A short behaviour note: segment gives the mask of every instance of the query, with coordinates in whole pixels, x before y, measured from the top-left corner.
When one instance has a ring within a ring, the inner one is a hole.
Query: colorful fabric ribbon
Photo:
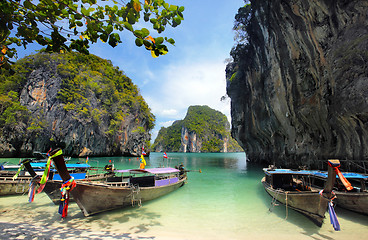
[[[333,168],[336,173],[339,177],[340,181],[344,184],[345,188],[349,191],[353,189],[353,188],[350,182],[346,179],[338,168],[340,167],[340,163],[339,165],[334,164],[329,161],[328,160],[328,165]]]
[[[23,168],[24,170],[24,165],[22,164],[19,168],[17,172],[13,177],[14,178],[12,178],[14,182],[15,178],[16,180],[17,178],[20,173]]]
[[[140,169],[144,169],[146,165],[146,162],[142,154],[141,156],[140,165]]]
[[[36,185],[37,187],[37,182],[33,181],[31,181],[28,194],[29,199],[29,203],[33,202],[34,201],[34,197],[36,190],[35,192]]]
[[[37,193],[43,192],[42,191],[44,188],[49,177],[50,170],[51,164],[51,157],[49,157],[46,164],[44,172],[39,183],[40,185],[37,191]]]
[[[330,201],[328,207],[330,218],[330,223],[332,224],[335,231],[339,231],[341,230],[340,227],[339,221],[338,221],[336,213],[335,213],[332,201]]]
[[[70,177],[72,178],[63,183],[60,189],[61,193],[61,197],[60,202],[59,209],[58,213],[62,215],[62,218],[65,218],[67,215],[69,199],[69,193],[76,187],[76,183],[73,177]]]
[[[51,166],[51,162],[52,158],[56,157],[60,155],[62,155],[62,150],[57,151],[54,155],[49,157],[46,164],[45,169],[40,181],[40,187],[38,189],[37,193],[41,193],[44,188],[49,177],[50,170]]]

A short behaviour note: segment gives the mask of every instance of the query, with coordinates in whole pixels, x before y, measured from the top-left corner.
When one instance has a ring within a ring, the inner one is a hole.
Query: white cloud
[[[163,127],[167,127],[171,126],[174,122],[174,120],[171,121],[161,122],[158,124]]]
[[[225,65],[222,60],[212,61],[208,59],[202,62],[191,62],[184,64],[172,64],[166,68],[161,75],[162,86],[164,86],[164,90],[160,96],[160,102],[162,105],[162,109],[177,109],[178,112],[186,111],[189,106],[194,105],[207,105],[210,107],[225,113],[224,110],[229,107],[228,103],[220,101],[221,97],[226,94],[225,69]],[[165,113],[163,110],[161,113]]]
[[[161,110],[160,114],[164,116],[176,116],[178,112],[177,111],[176,109],[165,109]]]

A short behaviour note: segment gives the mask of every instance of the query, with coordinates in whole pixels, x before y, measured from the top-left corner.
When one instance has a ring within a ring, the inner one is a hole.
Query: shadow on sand
[[[7,198],[14,203],[6,206],[1,205],[0,214],[0,223],[1,239],[76,239],[156,239],[156,236],[146,236],[148,231],[153,227],[161,225],[159,221],[160,215],[150,211],[146,208],[131,207],[107,212],[88,217],[84,217],[76,203],[70,203],[67,218],[61,220],[61,215],[58,214],[58,206],[56,206],[47,199],[37,199],[42,201],[31,203],[27,203],[26,196],[13,197]],[[124,230],[124,223],[131,223],[126,225]],[[133,222],[138,224],[130,224]]]

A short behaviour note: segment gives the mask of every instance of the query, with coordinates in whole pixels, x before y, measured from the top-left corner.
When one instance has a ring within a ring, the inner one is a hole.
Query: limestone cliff
[[[142,146],[146,147],[150,139],[149,131],[153,128],[154,118],[133,82],[110,62],[92,55],[85,55],[73,53],[65,54],[54,54],[40,53],[21,60],[14,65],[15,74],[1,77],[2,91],[0,106],[5,107],[0,109],[0,157],[31,156],[33,151],[46,151],[57,146],[63,148],[65,154],[73,156],[135,156],[140,155]],[[3,100],[8,98],[6,87],[16,96],[11,104]],[[20,103],[22,111],[16,110],[17,115],[13,116],[8,110]]]
[[[161,128],[156,139],[152,147],[154,151],[159,152],[165,151],[168,152],[238,152],[243,150],[241,148],[230,135],[230,125],[225,115],[220,112],[210,108],[207,106],[189,106],[186,117],[182,120],[175,121],[170,127],[165,128]]]
[[[368,1],[354,0],[318,0],[314,1],[294,0],[287,1],[279,0],[252,0],[249,14],[242,19],[246,29],[247,41],[239,44],[232,51],[233,62],[227,65],[227,92],[231,99],[232,135],[242,146],[251,161],[274,163],[285,166],[313,165],[318,160],[330,158],[351,159],[368,159]]]

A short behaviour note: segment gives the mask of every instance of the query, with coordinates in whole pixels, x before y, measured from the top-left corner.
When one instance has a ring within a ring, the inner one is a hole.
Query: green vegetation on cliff
[[[146,129],[153,129],[155,118],[151,112],[147,104],[139,93],[137,86],[133,84],[131,80],[118,68],[113,66],[111,62],[92,55],[74,54],[66,54],[62,61],[57,67],[58,74],[64,79],[58,97],[65,104],[64,108],[67,110],[76,110],[80,115],[91,118],[98,123],[103,115],[109,114],[111,119],[109,131],[114,132],[119,129],[120,123],[128,113],[139,112],[147,121]],[[88,96],[95,95],[101,105],[101,109],[95,109]],[[127,106],[129,110],[126,112],[121,111],[123,106]]]
[[[172,126],[166,128],[162,126],[158,134],[152,147],[154,151],[159,151],[159,147],[162,146],[163,151],[173,152],[177,152],[180,150],[181,144],[181,131],[183,120],[175,121],[172,125]]]
[[[39,53],[21,59],[15,63],[11,71],[4,69],[0,69],[0,132],[6,127],[14,127],[20,124],[25,124],[28,130],[42,129],[44,123],[36,116],[32,116],[27,108],[21,105],[20,100],[20,95],[31,73],[36,69],[44,69],[41,71],[50,71],[50,79],[58,77],[62,79],[60,88],[57,97],[64,105],[65,111],[73,111],[76,118],[85,119],[89,119],[98,125],[102,120],[109,121],[109,135],[119,130],[120,124],[129,113],[140,114],[145,121],[145,127],[148,132],[153,128],[155,119],[147,104],[139,93],[137,86],[133,84],[131,79],[126,76],[119,68],[113,66],[111,62],[92,55],[85,55],[78,53],[69,53],[57,54]],[[52,76],[50,69],[56,67],[56,74]]]
[[[186,117],[182,120],[175,121],[169,128],[162,127],[160,130],[153,146],[153,151],[160,151],[177,152],[181,151],[208,152],[220,152],[225,151],[225,144],[226,146],[226,151],[241,151],[240,147],[230,136],[230,127],[227,119],[225,115],[207,106],[189,106]],[[192,135],[195,134],[195,139],[191,139],[188,135]],[[184,149],[186,145],[189,145],[188,149]]]

